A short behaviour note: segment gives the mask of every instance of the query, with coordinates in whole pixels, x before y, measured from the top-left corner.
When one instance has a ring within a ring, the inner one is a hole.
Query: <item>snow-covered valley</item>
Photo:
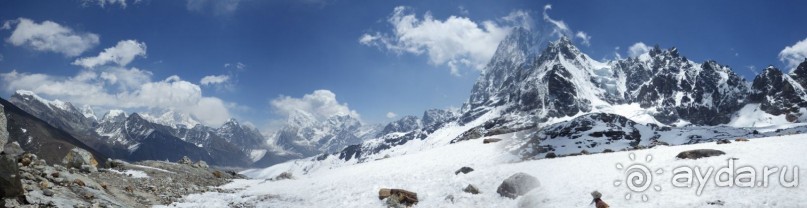
[[[690,188],[673,187],[673,169],[683,166],[720,169],[733,160],[735,167],[749,166],[760,172],[763,167],[787,167],[786,181],[790,181],[795,167],[807,167],[803,154],[807,149],[807,136],[800,134],[751,139],[747,142],[735,142],[728,144],[707,143],[675,146],[658,146],[650,149],[525,161],[504,151],[507,140],[497,143],[483,144],[481,140],[470,140],[400,156],[330,169],[322,168],[304,175],[294,173],[294,179],[274,181],[268,180],[289,169],[293,162],[278,165],[262,170],[252,170],[243,172],[254,179],[238,180],[221,187],[232,191],[221,193],[206,193],[187,196],[183,202],[171,205],[179,207],[215,207],[238,206],[273,207],[383,207],[385,202],[377,198],[379,188],[399,188],[416,192],[420,201],[415,207],[593,207],[589,193],[596,190],[603,193],[603,199],[613,207],[720,207],[707,203],[722,201],[725,207],[806,207],[807,201],[803,198],[807,191],[801,184],[791,188],[782,187],[779,183],[779,173],[771,174],[769,187],[716,187],[712,176],[701,194],[696,196],[698,181]],[[652,185],[660,186],[660,191],[649,189],[641,193],[632,192],[623,184],[616,186],[614,181],[626,179],[625,171],[617,168],[617,164],[628,166],[635,163],[643,164],[654,171],[661,169],[662,173],[653,176]],[[539,178],[541,186],[516,199],[501,197],[495,190],[505,178],[519,171]],[[695,149],[718,149],[727,154],[695,160],[675,158],[679,152]],[[469,184],[478,187],[481,193],[475,196],[461,190]],[[454,171],[464,166],[472,167],[474,171],[467,174],[455,175]],[[640,194],[646,194],[648,201],[641,201]],[[624,197],[629,193],[633,195],[629,200]],[[651,162],[645,162],[647,156],[651,156]],[[806,175],[801,170],[797,178]],[[757,173],[758,182],[762,178],[761,173]],[[631,160],[630,154],[635,155],[635,161]]]

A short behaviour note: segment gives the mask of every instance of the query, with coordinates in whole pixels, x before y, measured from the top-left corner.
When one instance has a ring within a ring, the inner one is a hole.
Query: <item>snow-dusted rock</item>
[[[497,193],[504,197],[513,198],[513,199],[523,195],[532,190],[540,186],[540,182],[535,177],[525,173],[517,173],[504,180],[498,188]]]

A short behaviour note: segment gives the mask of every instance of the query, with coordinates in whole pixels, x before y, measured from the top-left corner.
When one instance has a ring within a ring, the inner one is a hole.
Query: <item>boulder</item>
[[[517,173],[504,180],[498,188],[497,191],[501,196],[506,197],[513,199],[523,195],[532,190],[540,186],[540,183],[537,178],[534,177],[525,173]]]
[[[125,168],[126,165],[128,165],[128,163],[124,161],[117,159],[110,159],[106,161],[106,167],[109,168]]]
[[[746,138],[738,138],[734,140],[736,141],[734,142],[747,142],[750,140]]]
[[[179,164],[192,165],[193,163],[193,162],[188,156],[184,156],[178,161],[176,162]]]
[[[196,162],[193,166],[197,168],[201,168],[205,169],[209,168],[208,164],[204,161],[202,160],[200,160]]]
[[[709,149],[695,149],[697,150],[692,150],[680,152],[676,157],[680,159],[697,159],[707,157],[716,156],[725,154],[725,152],[719,150]]]
[[[21,182],[20,174],[17,159],[10,155],[0,154],[0,198],[13,197],[19,196],[23,194],[23,186]]]
[[[383,188],[379,190],[379,200],[388,199],[387,203],[396,202],[393,204],[401,204],[407,206],[411,206],[418,203],[417,194],[413,192],[401,189],[391,189]]]
[[[557,154],[553,152],[548,152],[545,156],[545,158],[550,158],[548,159],[555,158],[557,157]]]
[[[97,167],[90,165],[82,165],[80,169],[82,173],[94,173],[98,171]]]
[[[465,188],[463,190],[464,192],[474,194],[478,194],[480,193],[478,189],[474,186],[470,184]]]
[[[720,144],[730,144],[731,142],[727,139],[720,139],[715,143]]]
[[[458,175],[460,173],[466,174],[470,172],[474,171],[474,169],[469,167],[463,167],[459,169],[460,170],[455,171],[455,175]]]
[[[88,166],[97,167],[98,163],[96,159],[94,158],[92,154],[85,150],[77,147],[75,147],[65,156],[62,162],[67,168],[71,168],[82,169],[82,166]]]
[[[501,141],[503,139],[493,138],[487,138],[489,139],[484,139],[483,142],[483,144],[493,143]]]
[[[7,130],[7,121],[4,110],[4,106],[0,103],[0,152],[3,152],[4,148],[4,147],[8,141],[9,137],[8,138],[9,134]]]
[[[16,142],[11,142],[6,144],[3,152],[8,155],[15,156],[16,156],[20,155],[24,153],[24,151],[21,147],[19,143],[15,141]]]

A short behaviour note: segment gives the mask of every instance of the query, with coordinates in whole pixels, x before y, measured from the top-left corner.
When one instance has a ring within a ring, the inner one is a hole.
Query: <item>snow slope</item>
[[[259,179],[233,181],[221,188],[230,189],[232,193],[216,193],[212,192],[187,196],[182,202],[171,205],[178,207],[216,207],[239,206],[276,207],[383,207],[385,203],[377,198],[379,188],[401,188],[417,192],[420,202],[416,207],[591,207],[589,193],[595,189],[603,193],[603,199],[613,207],[717,207],[706,203],[718,200],[725,201],[724,207],[807,207],[807,188],[800,186],[793,188],[785,188],[778,185],[778,173],[771,177],[771,186],[764,188],[715,187],[710,180],[700,196],[695,194],[696,188],[680,188],[671,186],[672,169],[682,166],[694,166],[719,168],[725,166],[730,158],[736,158],[735,167],[750,166],[758,170],[765,166],[807,167],[807,159],[802,155],[807,149],[807,135],[798,134],[754,139],[750,141],[719,145],[713,143],[673,146],[661,146],[651,149],[527,161],[522,161],[502,149],[509,141],[483,145],[480,140],[465,141],[390,158],[330,169],[319,169],[304,175],[296,171],[292,180],[271,181]],[[630,192],[624,185],[616,187],[614,181],[626,178],[624,173],[616,168],[617,163],[631,165],[630,153],[636,155],[637,163],[651,154],[652,160],[643,164],[654,170],[660,168],[664,173],[654,176],[653,184],[661,187],[660,192],[649,188],[645,193],[649,200],[643,203],[636,193],[630,201],[623,197]],[[542,186],[514,200],[499,196],[495,191],[502,180],[517,172],[523,172],[538,177]],[[710,148],[726,151],[726,155],[694,160],[679,160],[674,157],[682,150]],[[288,170],[289,162],[258,171],[247,171],[250,177],[269,178]],[[469,184],[477,186],[482,193],[477,196],[460,191]],[[473,167],[475,171],[462,175],[454,175],[454,171],[463,166]],[[453,195],[454,203],[446,200],[447,195]],[[803,170],[798,177],[806,176]]]

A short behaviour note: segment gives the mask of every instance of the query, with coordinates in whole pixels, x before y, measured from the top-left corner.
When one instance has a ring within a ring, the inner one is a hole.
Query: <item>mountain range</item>
[[[91,106],[74,107],[70,102],[44,99],[29,91],[18,90],[7,103],[68,134],[81,143],[105,156],[130,160],[177,160],[183,156],[221,166],[264,167],[290,160],[305,158],[307,170],[322,163],[352,164],[381,159],[437,146],[483,138],[509,138],[507,149],[525,158],[542,158],[550,154],[574,154],[643,148],[664,144],[673,145],[712,141],[716,139],[742,136],[753,137],[756,127],[807,121],[807,60],[788,73],[771,66],[748,82],[729,67],[712,60],[696,62],[681,54],[677,48],[662,49],[657,45],[639,56],[612,60],[596,60],[581,51],[566,36],[550,42],[533,31],[516,27],[501,43],[473,87],[470,96],[460,109],[431,109],[418,116],[406,116],[385,125],[366,124],[348,114],[319,119],[303,110],[290,113],[285,125],[277,131],[265,135],[252,126],[231,119],[218,128],[205,126],[188,115],[169,110],[157,116],[113,110],[98,118]]]

